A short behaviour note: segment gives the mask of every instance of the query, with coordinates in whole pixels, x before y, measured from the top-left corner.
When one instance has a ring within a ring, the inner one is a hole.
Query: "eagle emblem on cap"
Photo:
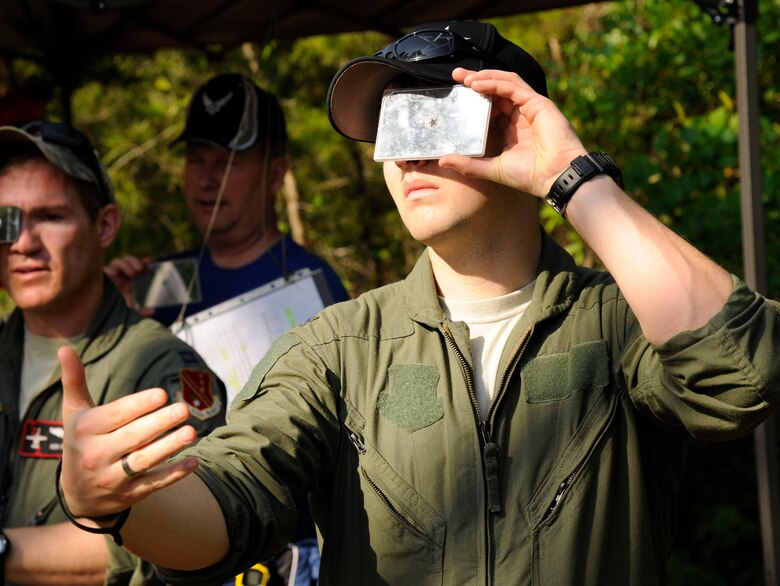
[[[213,115],[219,113],[223,106],[231,100],[233,96],[233,92],[232,91],[223,97],[216,100],[212,100],[207,94],[203,93],[203,104],[206,111],[209,115]]]

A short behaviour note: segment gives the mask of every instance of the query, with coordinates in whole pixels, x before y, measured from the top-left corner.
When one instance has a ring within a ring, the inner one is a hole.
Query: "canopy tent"
[[[70,120],[70,95],[80,82],[86,63],[96,56],[114,53],[145,52],[167,47],[193,47],[217,54],[246,42],[263,44],[273,39],[285,39],[362,30],[375,30],[393,35],[412,24],[442,20],[491,17],[585,4],[594,0],[531,0],[520,3],[510,0],[454,0],[447,2],[424,0],[381,0],[348,3],[337,0],[1,0],[0,5],[0,58],[22,57],[43,63],[61,91],[62,106],[65,119]]]
[[[443,19],[484,18],[584,4],[591,0],[529,0],[521,3],[516,1],[454,0],[443,2],[424,0],[375,0],[369,3],[348,3],[338,0],[135,0],[4,0],[0,5],[0,54],[27,56],[52,61],[67,56],[85,56],[110,52],[146,51],[164,47],[192,46],[207,49],[212,46],[233,47],[245,41],[261,43],[271,38],[290,38],[370,29],[394,34],[412,24]]]
[[[67,95],[84,61],[104,53],[150,51],[164,47],[198,47],[206,51],[227,49],[248,41],[262,44],[273,38],[289,38],[373,29],[394,35],[408,26],[436,20],[486,18],[586,4],[592,0],[403,0],[379,0],[348,3],[338,0],[5,0],[0,3],[0,57],[25,57],[44,63]],[[756,30],[758,0],[693,0],[718,23],[733,26],[739,127],[739,155],[741,186],[742,232],[745,280],[760,293],[767,293],[766,266],[759,141]],[[774,424],[771,418],[755,431],[762,536],[766,584],[780,585],[780,518]]]

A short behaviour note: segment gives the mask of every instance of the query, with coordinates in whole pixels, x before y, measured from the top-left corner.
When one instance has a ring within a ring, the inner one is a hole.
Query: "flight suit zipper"
[[[373,480],[365,469],[361,464],[360,469],[361,474],[366,482],[391,514],[405,526],[415,534],[426,541],[431,542],[431,538],[420,524],[413,518],[409,518],[398,510],[391,500]],[[360,435],[354,432],[350,432],[348,437],[360,455],[364,455],[368,452]]]
[[[464,375],[469,396],[473,407],[473,411],[480,439],[487,497],[487,508],[490,513],[497,513],[501,511],[498,474],[498,447],[492,440],[488,419],[483,420],[477,398],[471,367],[457,345],[445,321],[441,326],[441,330],[447,342],[460,362]]]
[[[473,407],[481,445],[486,495],[487,519],[492,514],[501,513],[499,463],[498,459],[499,448],[492,438],[490,424],[490,420],[509,379],[526,346],[533,328],[531,323],[516,344],[509,362],[502,373],[497,391],[486,418],[482,419],[475,388],[471,367],[457,345],[446,321],[442,322],[439,329],[460,363],[463,371],[468,391]],[[486,584],[492,584],[492,542],[489,522],[485,530],[486,554]]]
[[[487,416],[487,420],[491,420],[496,407],[504,393],[509,379],[513,373],[529,342],[533,328],[533,324],[529,324],[514,347],[509,360],[503,370],[496,387],[496,393]]]
[[[26,526],[38,526],[44,524],[48,518],[51,512],[58,503],[58,499],[55,497],[44,506],[37,510],[35,514],[26,522]]]
[[[4,452],[0,457],[0,527],[5,526],[6,512],[10,495],[10,479],[12,467],[12,454],[13,438],[16,434],[10,413],[5,409],[4,405],[0,402],[0,429],[8,431],[11,438],[11,443],[5,446]]]
[[[540,523],[544,523],[553,513],[557,508],[561,500],[579,471],[582,467],[584,460],[575,469],[559,486],[551,503],[542,518]]]
[[[496,392],[488,412],[485,423],[489,430],[489,422],[492,421],[495,411],[507,388],[508,382],[521,358],[524,353],[530,339],[533,328],[533,322],[526,329],[521,336],[511,352],[509,360],[503,369],[496,388]],[[500,499],[500,481],[498,469],[495,476],[496,488],[496,497]],[[488,558],[487,564],[491,575],[495,574],[494,561],[492,556]],[[488,534],[488,539],[492,546],[492,535],[489,529]],[[496,448],[496,466],[497,464],[498,452]]]
[[[377,496],[383,503],[391,514],[414,533],[426,541],[430,540],[427,534],[398,510],[391,501],[379,487],[375,484],[366,471],[365,468],[361,467],[361,474]]]
[[[490,559],[492,555],[492,549],[490,540],[489,521],[490,513],[496,509],[500,510],[500,502],[494,492],[498,484],[487,477],[489,474],[497,478],[498,471],[497,460],[497,446],[493,443],[488,423],[482,421],[481,413],[476,395],[471,367],[455,341],[449,328],[447,322],[442,322],[439,329],[461,365],[473,409],[482,455],[484,480],[486,488],[486,522],[484,530],[485,550],[485,584],[491,584]]]
[[[480,421],[485,443],[485,462],[495,463],[496,469],[495,475],[488,480],[496,485],[492,487],[493,491],[494,504],[489,511],[496,513],[501,511],[500,500],[500,487],[498,469],[498,446],[492,440],[490,433],[490,423],[496,408],[505,392],[509,380],[527,345],[533,327],[531,323],[524,332],[514,347],[507,364],[504,368],[496,386],[496,392],[489,409],[487,416],[484,421]],[[491,494],[490,488],[489,484],[489,494]]]
[[[610,413],[592,444],[587,454],[585,454],[573,470],[559,485],[553,498],[542,517],[539,523],[540,526],[548,520],[558,508],[563,498],[576,478],[606,434],[606,431],[610,426],[617,410],[617,402],[615,401],[612,406]]]

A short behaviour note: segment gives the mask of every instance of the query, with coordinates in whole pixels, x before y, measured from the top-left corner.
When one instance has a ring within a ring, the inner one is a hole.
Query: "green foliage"
[[[562,57],[547,67],[552,95],[590,149],[602,149],[615,154],[623,168],[628,190],[654,214],[730,270],[742,275],[742,258],[739,193],[738,136],[734,82],[734,54],[729,50],[730,32],[727,27],[716,27],[691,1],[616,2],[603,6],[558,39]],[[777,189],[777,163],[779,151],[780,95],[777,64],[780,40],[777,32],[780,4],[776,1],[761,3],[760,35],[761,141],[766,216],[768,269],[770,294],[780,297],[780,270],[777,264],[779,239],[777,218],[780,201]]]
[[[370,54],[388,41],[377,33],[353,33],[331,37],[314,37],[301,40],[291,45],[279,45],[272,51],[263,50],[261,54],[267,60],[260,64],[268,79],[268,83],[284,100],[291,140],[290,152],[299,189],[307,232],[307,243],[338,268],[348,287],[355,293],[401,278],[408,270],[419,248],[406,234],[387,194],[380,166],[371,160],[372,145],[357,144],[335,133],[329,123],[324,108],[328,86],[335,71],[353,55]]]
[[[670,586],[750,586],[762,583],[761,541],[758,523],[757,495],[755,461],[753,453],[753,438],[749,436],[735,441],[716,444],[692,442],[684,481],[680,491],[680,505],[675,545],[670,558],[668,578]]]

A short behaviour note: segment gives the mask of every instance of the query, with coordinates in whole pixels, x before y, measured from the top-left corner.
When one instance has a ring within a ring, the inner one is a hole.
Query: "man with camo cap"
[[[21,127],[0,127],[0,205],[6,218],[15,218],[16,228],[0,244],[0,278],[17,308],[0,325],[0,544],[0,568],[7,584],[102,584],[110,561],[106,538],[81,531],[69,523],[55,495],[54,476],[63,449],[62,390],[57,352],[61,346],[72,346],[84,362],[94,404],[101,404],[149,387],[165,388],[169,401],[188,405],[188,422],[201,434],[224,422],[225,393],[223,385],[193,350],[157,323],[128,309],[121,294],[103,273],[105,252],[120,227],[120,214],[109,179],[88,139],[70,125],[41,121]],[[133,573],[145,571],[127,552],[113,546],[122,563],[110,583],[127,583]]]

